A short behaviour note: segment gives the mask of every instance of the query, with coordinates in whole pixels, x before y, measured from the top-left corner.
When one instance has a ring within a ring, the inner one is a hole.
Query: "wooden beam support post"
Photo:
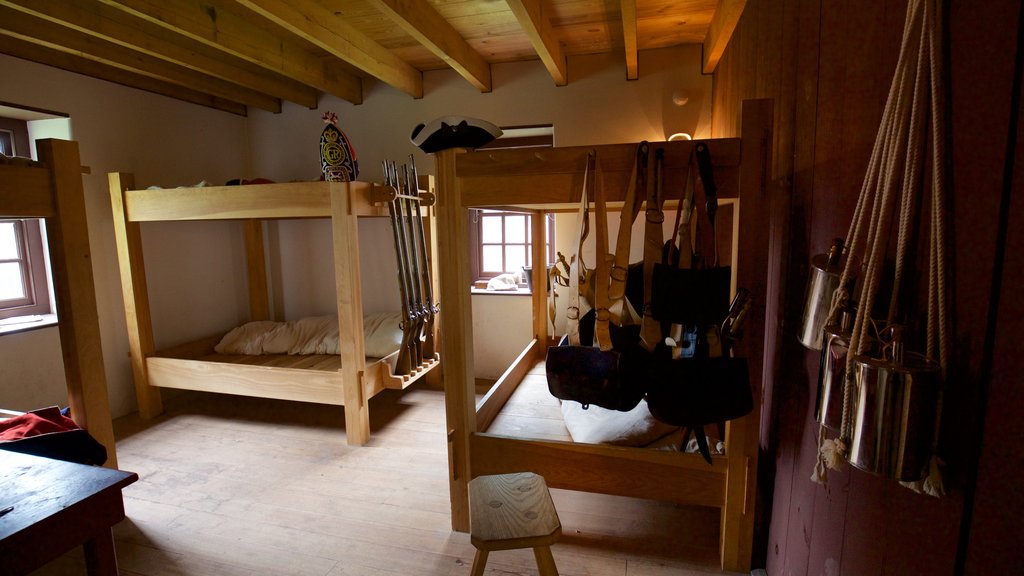
[[[350,183],[331,183],[331,216],[339,333],[353,336],[340,340],[340,370],[343,376],[345,424],[347,441],[350,446],[360,446],[368,442],[370,433],[368,406],[369,395],[365,389],[365,344],[362,337],[363,331],[360,285],[359,246],[357,217],[351,207]]]
[[[130,355],[138,408],[141,417],[147,419],[155,417],[163,411],[160,390],[149,385],[147,359],[155,353],[153,332],[139,223],[129,221],[124,200],[124,191],[134,189],[134,179],[131,174],[109,173],[108,177],[115,235],[125,313]]]
[[[462,202],[456,164],[462,149],[448,149],[435,154],[438,239],[437,250],[440,296],[443,312],[440,316],[447,431],[450,474],[449,478],[453,529],[462,532],[469,532],[468,484],[470,477],[469,438],[476,430],[472,311],[469,264],[466,255],[468,240],[466,211]]]
[[[77,143],[63,140],[47,139],[37,141],[38,157],[50,167],[51,182],[57,217],[46,219],[47,233],[61,345],[72,418],[106,448],[108,457],[106,466],[117,468],[116,451],[109,405],[90,248],[80,161]]]
[[[764,343],[768,288],[770,180],[772,145],[773,104],[770,99],[744,101],[741,120],[742,158],[738,214],[740,231],[737,268],[737,285],[749,290],[752,301],[744,337],[738,345],[738,355],[747,358],[754,399],[754,410],[750,415],[726,423],[726,444],[729,456],[728,463],[725,505],[722,509],[720,544],[723,571],[750,572],[756,500],[761,399],[766,379],[771,376],[764,372],[766,350]]]

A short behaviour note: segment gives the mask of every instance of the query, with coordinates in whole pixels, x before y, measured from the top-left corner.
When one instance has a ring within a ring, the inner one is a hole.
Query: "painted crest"
[[[358,176],[358,164],[355,151],[346,135],[336,126],[337,116],[334,112],[326,112],[322,118],[327,125],[322,131],[320,139],[320,153],[323,178],[327,181],[354,181]]]

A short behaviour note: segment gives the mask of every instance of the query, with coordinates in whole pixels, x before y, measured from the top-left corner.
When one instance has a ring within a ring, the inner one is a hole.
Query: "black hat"
[[[467,148],[475,148],[485,145],[502,135],[502,130],[496,126],[483,120],[459,116],[445,116],[436,119],[427,124],[420,124],[415,127],[411,136],[411,142],[425,152],[431,153],[450,148],[460,147]]]

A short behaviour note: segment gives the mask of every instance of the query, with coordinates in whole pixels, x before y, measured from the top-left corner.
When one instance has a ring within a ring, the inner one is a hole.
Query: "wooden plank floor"
[[[122,574],[130,576],[202,575],[217,576],[294,575],[339,576],[468,576],[474,552],[467,534],[450,531],[443,393],[414,387],[402,392],[388,390],[371,400],[372,434],[368,446],[346,447],[341,407],[192,392],[181,393],[166,402],[166,414],[149,422],[130,417],[115,422],[120,467],[138,473],[141,479],[124,490],[127,519],[113,529]],[[551,548],[562,576],[652,576],[718,574],[718,510],[707,508],[688,508],[666,503],[555,490],[551,493],[563,526],[563,538]],[[487,568],[488,576],[538,574],[531,550],[492,552]],[[85,573],[80,548],[35,573],[42,576]]]

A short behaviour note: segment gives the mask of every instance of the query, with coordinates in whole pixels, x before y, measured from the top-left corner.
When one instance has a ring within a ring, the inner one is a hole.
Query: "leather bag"
[[[579,225],[580,245],[570,265],[569,281],[570,285],[567,318],[567,333],[558,346],[548,348],[545,363],[549,393],[560,399],[580,402],[585,409],[592,404],[611,410],[628,411],[637,406],[646,392],[643,373],[622,367],[631,365],[630,356],[639,353],[639,319],[624,297],[629,247],[629,229],[639,209],[636,192],[639,174],[645,174],[647,142],[638,147],[637,159],[622,211],[622,223],[627,233],[619,235],[614,257],[607,254],[607,223],[604,195],[599,179],[595,152],[588,156],[581,201]],[[587,271],[581,260],[583,242],[587,236],[590,194],[594,197],[597,262],[593,271]],[[587,279],[593,300],[591,305],[580,293],[580,276]],[[581,315],[581,308],[591,309]]]

